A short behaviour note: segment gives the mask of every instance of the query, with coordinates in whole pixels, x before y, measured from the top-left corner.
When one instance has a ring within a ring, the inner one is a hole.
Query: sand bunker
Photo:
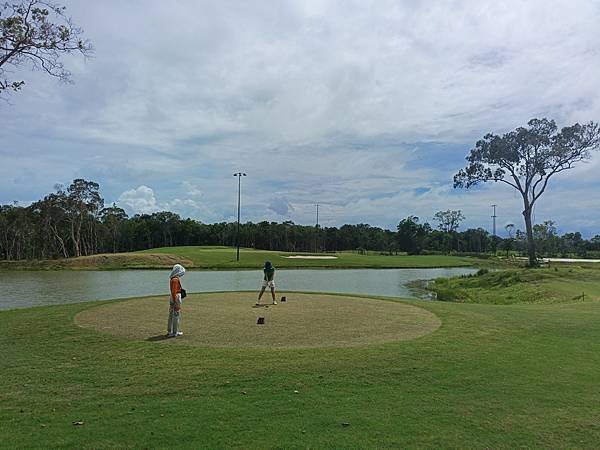
[[[315,256],[305,255],[307,256],[301,255],[294,255],[292,256],[287,256],[284,258],[291,259],[308,259],[325,260],[338,259],[338,257],[336,256]]]
[[[547,262],[569,263],[599,263],[600,259],[586,259],[564,258],[542,258],[542,261]]]
[[[254,307],[255,293],[210,293],[192,295],[185,299],[182,326],[185,335],[181,338],[164,340],[155,344],[196,345],[222,347],[279,347],[283,348],[310,347],[350,346],[408,340],[423,336],[436,330],[441,323],[438,317],[427,310],[404,303],[356,297],[312,294],[287,294],[288,301],[277,305]],[[166,296],[121,301],[90,308],[78,314],[75,320],[78,325],[125,338],[137,340],[161,340],[160,336],[165,335],[168,309]],[[264,317],[265,325],[257,325],[257,317]]]

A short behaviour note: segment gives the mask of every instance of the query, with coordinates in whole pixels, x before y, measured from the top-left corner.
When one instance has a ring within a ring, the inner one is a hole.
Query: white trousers
[[[169,305],[169,315],[168,320],[167,333],[171,335],[175,335],[181,328],[181,309],[177,310],[176,307],[176,303],[170,298]],[[180,294],[177,294],[177,299],[180,305],[182,304]]]

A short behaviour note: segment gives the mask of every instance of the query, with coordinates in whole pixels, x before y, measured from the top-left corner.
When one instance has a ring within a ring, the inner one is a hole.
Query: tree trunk
[[[537,266],[536,252],[535,247],[535,242],[533,237],[532,220],[531,218],[532,208],[528,201],[525,201],[525,208],[522,213],[524,217],[526,227],[527,239],[527,245],[529,262],[529,266],[533,267]]]
[[[68,253],[65,246],[64,241],[59,234],[57,228],[55,227],[51,227],[55,237],[58,242],[59,242],[62,253],[64,257],[64,258],[68,258]]]

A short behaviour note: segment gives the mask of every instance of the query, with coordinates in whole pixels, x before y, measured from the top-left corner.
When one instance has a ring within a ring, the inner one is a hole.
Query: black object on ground
[[[265,322],[265,318],[263,317],[259,317],[257,320],[257,324],[264,324]]]

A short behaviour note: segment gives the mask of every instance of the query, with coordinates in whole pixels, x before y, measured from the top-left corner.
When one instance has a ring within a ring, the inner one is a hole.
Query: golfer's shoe
[[[277,302],[275,301],[272,302],[273,305],[277,305]]]
[[[176,334],[176,336],[183,336],[184,333],[182,331],[178,331]]]
[[[256,302],[255,305],[256,306],[260,306],[261,305],[260,302]]]
[[[175,336],[175,334],[171,333],[167,333],[166,336],[168,338],[176,337]]]

